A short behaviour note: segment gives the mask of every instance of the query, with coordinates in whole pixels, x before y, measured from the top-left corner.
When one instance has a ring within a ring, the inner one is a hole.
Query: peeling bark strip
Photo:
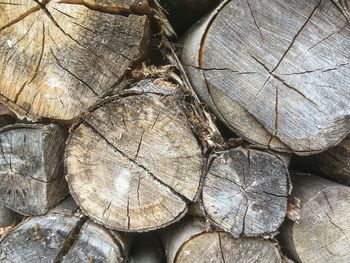
[[[146,0],[124,1],[91,0],[81,1],[72,0],[50,1],[40,1],[18,0],[15,6],[8,0],[0,3],[0,100],[7,104],[23,117],[28,117],[35,120],[45,117],[62,120],[71,120],[90,107],[101,97],[113,88],[136,63],[144,58],[147,48],[149,33],[148,17],[149,8]]]
[[[163,235],[164,245],[166,250],[168,263],[182,263],[205,262],[219,262],[223,263],[240,262],[273,263],[281,263],[281,255],[277,244],[260,238],[243,238],[235,239],[230,234],[223,232],[207,232],[204,222],[197,219],[192,220],[188,220],[174,226],[167,230]]]
[[[301,200],[301,211],[299,224],[288,221],[284,224],[282,231],[281,244],[296,262],[321,263],[330,262],[345,263],[350,262],[350,223],[349,219],[350,209],[350,188],[346,186],[335,183],[322,178],[305,174],[295,174],[292,179],[293,185],[293,195]]]
[[[350,136],[349,136],[340,143],[340,144],[324,152],[317,156],[317,159],[319,167],[325,175],[327,177],[335,181],[349,185],[350,185]]]
[[[58,126],[54,125],[18,125],[6,126],[0,130],[0,202],[13,210],[25,215],[40,215],[44,214],[61,200],[68,194],[68,188],[63,176],[63,164],[64,144],[66,136],[66,132]]]
[[[121,249],[123,245],[121,239],[117,240],[112,237],[108,230],[78,215],[74,215],[66,209],[62,211],[58,208],[54,211],[45,216],[31,218],[19,226],[0,243],[0,261],[4,263],[50,262],[59,263],[92,262],[96,263],[109,262],[124,262],[124,253]]]
[[[345,16],[331,0],[314,0],[282,1],[270,0],[262,2],[257,0],[236,1],[237,0],[223,2],[218,8],[194,27],[183,40],[184,48],[182,54],[182,60],[186,67],[192,82],[198,94],[224,123],[241,136],[258,145],[280,151],[292,151],[303,156],[322,151],[340,142],[350,131],[350,55],[350,26]]]
[[[186,201],[196,199],[203,168],[203,159],[200,147],[190,129],[180,103],[181,98],[176,89],[172,84],[158,80],[146,80],[139,83],[119,97],[107,101],[85,118],[79,126],[73,131],[66,150],[67,178],[71,193],[84,212],[96,221],[110,228],[126,231],[145,231],[163,227],[181,218],[187,210]]]
[[[209,219],[217,226],[226,231],[231,233],[234,237],[245,236],[274,235],[284,219],[287,211],[287,200],[290,188],[288,172],[282,160],[273,155],[263,152],[249,149],[237,148],[219,154],[212,163],[205,180],[202,194],[204,208]]]

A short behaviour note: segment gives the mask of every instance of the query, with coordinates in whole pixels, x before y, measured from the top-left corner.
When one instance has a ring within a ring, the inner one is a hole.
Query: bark
[[[212,162],[205,180],[202,193],[204,209],[208,217],[215,225],[237,237],[244,236],[274,235],[286,216],[288,199],[288,195],[290,192],[289,175],[283,161],[274,155],[267,153],[250,149],[239,148],[219,153]]]
[[[4,204],[9,208],[24,215],[41,215],[46,213],[50,208],[54,206],[68,194],[67,184],[64,179],[63,172],[63,157],[66,134],[65,130],[54,124],[45,125],[18,124],[5,127],[0,130],[0,145],[1,149],[0,160],[0,178],[1,182],[0,187],[0,202]]]
[[[307,155],[320,152],[340,142],[350,131],[350,113],[348,84],[350,73],[350,62],[347,51],[350,47],[350,28],[345,15],[336,5],[334,1],[315,0],[309,1],[299,0],[292,3],[288,1],[230,1],[226,0],[208,16],[192,28],[183,41],[182,59],[194,87],[201,98],[226,125],[241,136],[253,143],[279,151],[292,151],[300,155]]]
[[[130,1],[122,0],[112,1],[78,0],[40,1],[16,0],[15,2],[7,0],[2,2],[0,6],[0,55],[1,59],[0,68],[0,100],[8,105],[21,115],[36,120],[44,117],[62,120],[71,120],[91,106],[101,97],[112,89],[137,62],[144,58],[147,48],[149,33],[149,24],[147,16],[150,11],[146,0],[138,0]]]
[[[298,224],[288,220],[283,226],[281,237],[282,246],[292,258],[297,262],[321,263],[326,262],[333,262],[342,263],[349,262],[350,258],[350,224],[348,218],[350,211],[350,188],[327,180],[323,178],[314,176],[307,174],[295,174],[292,179],[294,187],[292,195],[300,199],[301,205],[300,221]]]
[[[24,222],[3,239],[0,245],[0,261],[6,263],[14,262],[18,263],[31,262],[41,263],[48,262],[62,262],[66,263],[81,262],[123,262],[125,257],[122,248],[121,239],[117,240],[113,237],[109,231],[102,227],[97,225],[76,212],[77,206],[69,199],[60,204],[44,216],[30,218]]]
[[[196,219],[189,219],[180,224],[176,225],[168,230],[163,236],[164,244],[166,250],[168,263],[197,262],[235,262],[239,263],[250,262],[268,263],[281,262],[281,256],[277,244],[260,238],[243,238],[235,239],[230,234],[223,232],[208,232],[203,221]]]
[[[181,218],[187,212],[187,202],[196,200],[203,167],[203,159],[201,150],[187,122],[185,113],[180,102],[182,96],[172,84],[159,80],[144,80],[122,94],[106,101],[86,117],[74,131],[71,136],[66,150],[67,178],[71,194],[87,215],[97,222],[114,229],[125,231],[146,231],[163,227]]]
[[[344,184],[350,185],[350,137],[345,138],[340,144],[318,155],[316,159],[318,166],[325,176],[330,179]]]

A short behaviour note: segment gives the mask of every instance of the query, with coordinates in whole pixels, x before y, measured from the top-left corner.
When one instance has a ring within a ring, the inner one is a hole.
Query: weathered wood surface
[[[317,156],[316,160],[319,167],[326,177],[338,182],[350,185],[350,135],[340,143],[340,144],[332,148],[331,148]]]
[[[223,2],[214,12],[199,23],[187,34],[183,41],[182,61],[186,67],[194,87],[201,98],[210,106],[213,111],[226,125],[251,142],[280,151],[292,151],[303,156],[322,151],[340,142],[350,132],[350,88],[350,59],[349,55],[350,43],[350,27],[345,15],[336,5],[337,1],[323,0],[312,0],[282,1],[270,0],[261,2],[257,0],[241,1],[232,0]]]
[[[242,147],[223,152],[219,152],[213,161],[209,169],[205,179],[202,193],[204,209],[208,218],[221,229],[230,233],[235,237],[244,236],[274,235],[286,216],[288,196],[290,192],[289,174],[283,161],[274,155],[265,152],[249,149],[243,149]]]
[[[149,36],[148,19],[149,8],[146,0],[135,0],[131,1],[123,0],[113,1],[79,0],[39,1],[17,0],[13,1],[5,0],[0,3],[0,55],[1,59],[0,68],[0,100],[16,110],[20,115],[35,119],[43,117],[66,120],[72,119],[91,106],[102,96],[111,89],[134,64],[145,56]]]
[[[76,212],[77,206],[68,198],[44,216],[30,218],[24,222],[3,239],[0,245],[0,261],[6,263],[45,263],[59,262],[70,263],[82,262],[107,263],[124,262],[125,256],[123,249],[123,241],[117,233],[118,239],[114,238],[112,234],[106,229],[97,225],[86,218],[81,216],[81,214]]]
[[[122,250],[122,245],[116,242],[112,235],[103,227],[96,224],[91,221],[87,221],[81,228],[78,235],[77,234],[75,238],[76,240],[72,246],[67,254],[62,259],[62,263],[90,262],[97,263],[109,263],[124,262],[125,256]]]
[[[108,101],[87,116],[71,135],[66,151],[67,178],[71,194],[87,215],[97,222],[114,229],[126,231],[145,231],[166,226],[182,217],[187,211],[186,201],[196,199],[204,163],[201,150],[187,122],[185,114],[181,106],[181,96],[172,84],[158,80],[146,80],[139,83],[122,95]]]
[[[297,174],[292,177],[293,187],[293,195],[301,200],[301,207],[300,222],[297,224],[289,220],[283,225],[281,245],[296,262],[321,263],[325,262],[330,263],[346,263],[350,261],[350,223],[349,219],[350,211],[350,188],[327,180],[323,178],[304,174]]]
[[[0,130],[0,147],[1,151],[0,158],[0,202],[13,210],[25,215],[38,215],[45,214],[50,208],[54,206],[68,194],[68,189],[63,172],[63,164],[64,146],[66,135],[65,129],[53,124],[45,125],[15,124],[17,125],[6,126]]]
[[[246,262],[273,263],[281,263],[281,255],[276,243],[266,240],[258,238],[243,238],[235,239],[230,234],[223,232],[207,232],[205,224],[201,221],[197,220],[188,220],[171,228],[164,235],[164,240],[167,256],[167,263],[216,262],[224,262],[246,263]]]
[[[0,228],[2,228],[10,226],[14,224],[18,219],[17,213],[9,209],[5,206],[1,204],[0,205]],[[0,236],[1,238],[1,233]]]

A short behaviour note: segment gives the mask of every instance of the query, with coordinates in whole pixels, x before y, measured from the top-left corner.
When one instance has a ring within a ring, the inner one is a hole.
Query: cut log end
[[[337,144],[350,132],[349,127],[350,115],[348,82],[350,74],[350,62],[348,54],[350,40],[349,25],[346,17],[336,5],[334,1],[282,1],[270,0],[263,3],[258,1],[223,1],[219,7],[190,30],[183,41],[182,61],[186,67],[194,87],[201,98],[226,125],[251,142],[279,151],[292,151],[300,155],[308,155],[322,151]]]
[[[281,263],[281,256],[278,245],[273,242],[259,238],[234,238],[229,233],[223,232],[207,232],[206,225],[204,222],[198,219],[188,219],[180,223],[165,232],[163,238],[166,250],[168,263],[217,262],[244,262],[275,263]]]
[[[290,189],[288,172],[283,162],[274,155],[256,150],[239,148],[220,153],[214,160],[210,167],[204,183],[203,192],[203,202],[205,211],[210,220],[219,227],[237,237],[241,235],[246,236],[274,235],[284,219],[287,211],[287,200]]]
[[[298,261],[314,263],[332,262],[343,263],[349,262],[350,258],[350,223],[348,219],[350,212],[350,188],[346,186],[340,185],[319,177],[302,174],[298,174],[293,177],[294,186],[293,195],[301,199],[301,211],[299,224],[291,222],[287,222],[282,229],[282,236],[283,246],[292,257]]]
[[[147,16],[149,9],[146,0],[128,2],[124,1],[78,1],[74,0],[60,1],[31,1],[23,0],[14,5],[11,1],[3,1],[0,6],[0,36],[2,40],[0,44],[0,55],[3,61],[0,65],[0,100],[10,106],[21,116],[36,120],[43,117],[62,120],[71,120],[92,106],[99,98],[112,89],[114,84],[139,61],[143,59],[147,51],[149,36],[149,24]]]
[[[196,198],[203,167],[203,159],[201,155],[201,150],[187,123],[186,117],[180,106],[174,87],[169,84],[156,85],[156,81],[147,80],[136,85],[130,93],[108,102],[90,114],[73,133],[70,139],[66,153],[68,173],[67,177],[72,195],[85,212],[96,221],[114,229],[126,231],[145,231],[165,226],[181,218],[187,210],[186,202]]]

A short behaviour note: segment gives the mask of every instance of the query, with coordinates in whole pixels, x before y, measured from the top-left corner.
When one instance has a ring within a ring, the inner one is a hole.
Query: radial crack
[[[52,55],[56,61],[60,68],[61,68],[65,71],[71,75],[80,82],[82,83],[92,91],[94,95],[99,96],[99,94],[88,84],[83,80],[81,79],[72,72],[63,66],[56,56],[55,55],[51,48],[50,50]]]
[[[271,73],[272,73],[276,70],[283,60],[289,51],[290,51],[296,40],[301,33],[310,21],[313,16],[321,4],[323,0],[319,0],[319,1],[308,17],[307,19],[302,26],[298,31],[294,37],[293,37],[292,41],[278,62],[276,66],[272,69]]]
[[[257,23],[257,21],[255,17],[254,13],[250,4],[248,0],[246,0],[246,2],[250,11],[250,13],[253,19],[253,21],[260,34],[261,37],[264,41],[264,38],[261,30]]]
[[[12,20],[6,24],[4,26],[0,27],[0,32],[1,32],[7,28],[19,22],[24,19],[31,14],[35,12],[40,10],[40,8],[41,7],[38,6],[34,7],[30,9],[24,13],[20,15],[16,18]]]

